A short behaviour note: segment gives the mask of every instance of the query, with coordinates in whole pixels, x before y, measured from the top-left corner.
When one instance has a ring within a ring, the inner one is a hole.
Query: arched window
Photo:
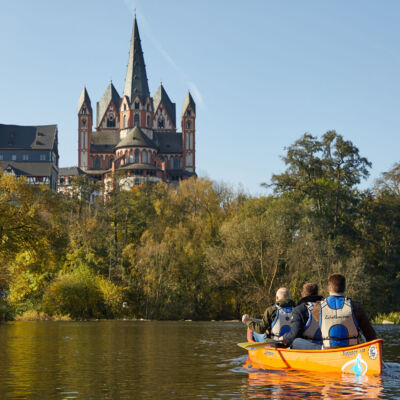
[[[164,120],[163,118],[159,118],[158,123],[158,128],[162,129],[163,127],[164,129]]]
[[[123,119],[123,128],[127,128],[127,118],[126,114],[124,114]]]
[[[175,169],[179,169],[179,157],[178,159],[177,157],[173,159],[173,168]]]
[[[134,156],[131,154],[129,154],[128,159],[128,163],[134,163]]]
[[[148,161],[148,155],[147,151],[143,151],[142,154],[142,163],[147,163]]]
[[[139,102],[135,102],[134,106],[135,110],[139,110],[140,107]]]
[[[135,114],[134,119],[134,124],[135,126],[139,126],[139,114]]]
[[[101,161],[99,157],[96,157],[95,159],[94,168],[96,169],[100,169],[101,167]]]
[[[140,161],[139,155],[139,151],[137,150],[136,149],[134,156],[134,161],[135,163],[139,163]]]
[[[147,116],[146,122],[146,126],[149,127],[150,127],[150,116]]]
[[[110,115],[108,119],[107,120],[107,127],[115,127],[115,120],[113,116],[114,115]]]
[[[186,127],[187,129],[191,129],[191,121],[189,120],[187,121],[186,122]]]

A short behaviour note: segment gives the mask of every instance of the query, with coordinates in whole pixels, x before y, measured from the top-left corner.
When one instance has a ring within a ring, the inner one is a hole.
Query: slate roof
[[[130,103],[137,94],[139,96],[144,105],[147,96],[150,96],[146,71],[140,37],[136,17],[135,15],[134,21],[129,56],[123,95],[128,96]]]
[[[35,162],[37,163],[6,161],[0,161],[0,169],[5,170],[9,165],[15,170],[17,175],[28,176],[40,177],[45,176],[50,177],[51,175],[53,164],[49,162]]]
[[[153,131],[153,140],[159,149],[160,153],[182,153],[183,151],[182,137],[182,133],[176,132],[170,133],[172,132],[163,132]]]
[[[101,153],[105,152],[106,153],[113,152],[115,146],[119,143],[120,139],[120,135],[119,130],[108,130],[104,131],[99,131],[91,133],[91,143],[90,150],[95,153],[97,152]]]
[[[84,103],[85,105],[85,102],[88,107],[91,115],[93,113],[92,110],[90,98],[86,89],[86,87],[84,87],[81,93],[80,97],[78,101],[78,114],[81,109]]]
[[[99,102],[97,102],[97,126],[99,126],[109,105],[110,105],[110,102],[113,102],[115,106],[118,113],[119,111],[121,100],[121,99],[117,91],[111,81]]]
[[[152,164],[140,164],[136,163],[134,164],[126,164],[121,167],[118,168],[118,170],[160,170],[160,168]]]
[[[161,102],[163,103],[170,118],[175,128],[176,126],[176,104],[171,102],[170,98],[169,97],[162,84],[161,83],[153,97],[153,102],[154,112],[156,112],[158,107]]]
[[[0,124],[0,149],[29,149],[48,150],[52,150],[56,144],[57,138],[57,125],[31,126],[8,125]]]
[[[81,169],[79,167],[73,166],[75,167],[71,167],[59,168],[59,176],[77,176],[85,174],[85,172]]]
[[[127,135],[116,145],[115,149],[119,148],[128,147],[144,147],[157,148],[154,142],[149,138],[142,131],[139,127],[135,126],[134,128],[128,130]]]
[[[183,117],[184,114],[189,105],[191,106],[195,114],[196,112],[196,106],[194,101],[190,93],[191,92],[188,92],[185,98],[183,103],[182,112],[181,116]]]

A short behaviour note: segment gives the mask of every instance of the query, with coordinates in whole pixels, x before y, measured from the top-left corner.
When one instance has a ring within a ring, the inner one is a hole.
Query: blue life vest
[[[312,312],[314,307],[316,303],[314,302],[308,302],[305,304],[308,310],[308,319],[305,326],[304,325],[304,330],[302,336],[305,339],[312,341],[313,343],[322,344],[321,336],[321,332],[319,327],[319,323],[317,321],[314,317]]]
[[[286,307],[282,307],[276,304],[277,311],[274,320],[271,325],[271,331],[270,336],[274,339],[278,339],[286,333],[290,332],[291,329],[290,324],[290,319],[291,321],[293,307],[291,306]]]
[[[324,348],[339,347],[354,345],[358,343],[359,330],[357,322],[353,312],[353,307],[350,299],[343,296],[329,296],[321,302],[320,320],[319,322]]]

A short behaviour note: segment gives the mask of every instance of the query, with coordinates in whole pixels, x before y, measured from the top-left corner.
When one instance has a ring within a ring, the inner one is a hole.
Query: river
[[[386,367],[382,376],[376,377],[333,376],[300,373],[293,371],[262,371],[249,373],[242,368],[246,358],[246,352],[235,344],[245,341],[245,330],[242,324],[230,322],[162,322],[140,321],[100,321],[96,322],[11,322],[0,325],[0,399],[153,399],[291,399],[295,398],[320,399],[400,399],[400,326],[377,326],[378,335],[385,340],[383,350]]]

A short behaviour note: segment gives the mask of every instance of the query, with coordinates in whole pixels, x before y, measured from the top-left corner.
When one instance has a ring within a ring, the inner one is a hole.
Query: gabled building
[[[102,97],[97,103],[96,120],[93,119],[93,111],[90,98],[86,88],[82,91],[78,104],[78,167],[96,179],[106,180],[118,173],[124,177],[127,187],[139,184],[147,180],[175,181],[196,175],[195,154],[195,138],[196,104],[188,91],[183,103],[180,127],[177,126],[176,115],[176,105],[171,101],[162,83],[152,97],[150,94],[145,64],[137,22],[135,16],[128,62],[122,98],[111,81],[107,87]]]
[[[57,125],[33,126],[25,126],[0,124],[0,171],[18,176],[25,176],[30,184],[46,184],[53,190],[57,190],[58,170],[58,163],[59,159],[58,148],[58,134]]]

